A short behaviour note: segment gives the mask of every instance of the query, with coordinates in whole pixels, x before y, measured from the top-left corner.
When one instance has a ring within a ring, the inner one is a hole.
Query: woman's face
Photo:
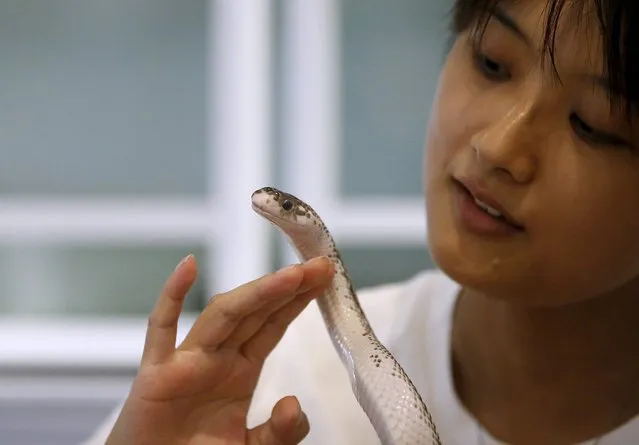
[[[623,114],[609,105],[605,79],[601,79],[604,65],[596,22],[582,19],[576,29],[573,12],[566,8],[557,34],[555,46],[556,77],[547,54],[542,57],[541,42],[544,31],[544,0],[504,5],[492,16],[477,52],[465,33],[458,38],[442,71],[427,136],[425,171],[429,247],[438,266],[460,284],[500,299],[535,305],[558,305],[601,295],[623,286],[636,286],[639,269],[639,139],[633,136]],[[502,215],[495,218],[485,211],[486,203]]]

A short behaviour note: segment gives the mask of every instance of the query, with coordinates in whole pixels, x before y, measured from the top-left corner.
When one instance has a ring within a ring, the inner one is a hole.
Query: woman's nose
[[[477,162],[481,168],[500,172],[516,183],[523,184],[530,182],[534,178],[538,165],[539,154],[543,136],[541,131],[535,129],[541,125],[536,116],[537,112],[533,101],[519,101],[500,115],[498,111],[491,115],[484,126],[471,138],[471,145],[475,152]]]

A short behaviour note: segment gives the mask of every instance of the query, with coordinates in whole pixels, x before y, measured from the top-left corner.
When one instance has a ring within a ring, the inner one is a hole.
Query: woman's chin
[[[489,262],[485,262],[465,256],[439,245],[431,247],[431,256],[438,269],[461,287],[466,290],[494,301],[533,308],[556,308],[582,302],[588,299],[595,286],[590,287],[584,277],[580,283],[565,277],[561,279],[534,273],[528,268],[508,267],[497,267]]]
[[[431,256],[434,263],[439,270],[465,289],[474,291],[496,301],[532,306],[555,306],[568,301],[560,302],[556,300],[559,282],[545,279],[532,273],[530,265],[521,256],[515,255],[507,258],[499,255],[473,243],[465,243],[463,238],[456,237],[453,233],[442,235],[434,233],[429,235],[429,247]]]

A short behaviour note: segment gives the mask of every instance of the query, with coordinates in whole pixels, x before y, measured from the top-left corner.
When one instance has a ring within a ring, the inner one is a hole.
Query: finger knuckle
[[[221,305],[218,309],[221,316],[228,321],[232,323],[236,323],[241,321],[244,317],[244,314],[239,310],[233,307],[225,306]]]
[[[150,329],[164,329],[173,327],[176,323],[174,321],[170,320],[163,319],[163,318],[156,314],[151,314],[147,320],[147,327]]]
[[[215,302],[219,300],[219,298],[223,295],[220,293],[218,293],[213,295],[208,298],[206,306],[208,306],[212,304],[215,300]]]

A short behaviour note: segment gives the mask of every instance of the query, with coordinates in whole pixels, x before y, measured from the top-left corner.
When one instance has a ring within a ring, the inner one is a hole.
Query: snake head
[[[264,187],[253,192],[251,199],[253,209],[259,214],[274,224],[278,226],[286,232],[296,229],[321,225],[321,221],[319,217],[309,205],[293,195],[279,190],[273,187]]]
[[[264,187],[253,192],[251,198],[253,210],[287,235],[288,239],[301,258],[306,260],[317,256],[324,255],[328,256],[335,255],[335,246],[331,235],[318,214],[307,204],[295,196],[272,187]]]

